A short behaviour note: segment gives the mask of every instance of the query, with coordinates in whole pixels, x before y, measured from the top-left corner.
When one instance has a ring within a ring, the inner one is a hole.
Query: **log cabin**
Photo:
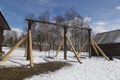
[[[120,56],[120,29],[116,30],[114,30],[106,32],[96,34],[95,38],[94,39],[96,42],[100,47],[106,54],[107,55],[116,56]],[[93,49],[92,50],[92,55],[95,55],[95,53]]]
[[[3,32],[4,34],[4,30],[11,30],[7,22],[2,13],[2,11],[0,11],[0,55],[1,55],[3,51],[2,50],[2,44],[4,39]]]

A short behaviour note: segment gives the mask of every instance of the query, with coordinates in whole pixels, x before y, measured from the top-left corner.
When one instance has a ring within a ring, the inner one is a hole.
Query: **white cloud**
[[[114,20],[114,19],[107,22],[108,24],[105,26],[107,30],[108,31],[120,29],[120,22],[119,24],[120,20],[120,19],[116,19]]]
[[[119,10],[120,10],[120,6],[117,6],[116,9]]]
[[[23,30],[15,28],[11,28],[11,30],[4,30],[4,35],[6,40],[6,35],[10,34],[9,35],[9,37],[14,37],[15,35],[13,33],[14,30],[17,34],[17,38],[19,39],[22,35],[22,34],[26,34],[23,32]]]
[[[20,37],[21,37],[24,32],[23,31],[23,30],[16,28],[12,28],[12,32],[13,31],[17,32],[17,36]]]
[[[91,25],[92,30],[94,34],[104,32],[115,30],[120,29],[120,23],[119,25],[120,19],[116,19],[114,20],[115,19],[108,21],[103,22],[105,21],[101,21],[95,22]]]
[[[103,26],[95,26],[97,27],[93,27],[92,30],[95,34],[103,32],[106,32],[107,31],[105,27]]]
[[[91,22],[91,17],[87,16],[84,18],[84,23],[87,24]]]
[[[95,26],[103,26],[107,25],[107,23],[103,21],[99,21],[92,24]]]

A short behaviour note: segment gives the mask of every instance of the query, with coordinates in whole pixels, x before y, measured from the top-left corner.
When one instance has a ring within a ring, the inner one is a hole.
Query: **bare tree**
[[[4,45],[6,45],[10,47],[14,45],[16,45],[14,44],[18,41],[17,32],[15,31],[10,31],[6,32],[6,34],[4,36]]]
[[[76,8],[71,8],[70,10],[66,11],[65,15],[65,19],[66,21],[73,20],[74,20],[75,17],[80,17],[80,16],[76,10],[74,9]]]
[[[41,21],[45,21],[49,22],[50,18],[50,14],[49,11],[45,11],[44,13],[43,11],[43,14],[39,16],[39,18]]]
[[[64,18],[63,15],[58,15],[54,17],[54,21],[57,23],[61,23],[64,22]]]
[[[45,50],[51,50],[49,49],[55,50],[57,47],[62,36],[63,28],[58,26],[45,24],[41,23],[34,23],[32,26],[33,42],[34,43],[36,43],[32,46],[37,46],[40,51]],[[82,18],[74,8],[69,9],[71,10],[66,11],[66,12],[63,17],[63,15],[56,15],[53,20],[57,23],[64,23],[69,22],[67,23],[73,25],[71,26],[79,27],[83,27],[83,20]],[[84,35],[86,31],[75,28],[69,28],[67,31],[68,34],[70,34],[70,39],[71,37],[72,42],[77,50],[79,50],[85,39],[85,35]],[[40,15],[38,19],[42,21],[44,21],[49,22],[50,20],[50,13],[48,11],[44,11],[46,12],[42,12],[44,13]]]
[[[37,47],[38,45],[39,50],[42,51],[45,47],[46,43],[47,44],[46,40],[47,40],[48,33],[47,32],[48,24],[34,23],[34,25],[32,29],[33,37],[33,44],[34,42]],[[44,13],[39,16],[39,20],[43,21],[47,21],[47,23],[50,19],[50,13],[47,11],[44,12]],[[45,32],[45,30],[46,30],[46,31]]]

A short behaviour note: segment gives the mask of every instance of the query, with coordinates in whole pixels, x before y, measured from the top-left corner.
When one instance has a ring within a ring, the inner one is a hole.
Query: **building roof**
[[[0,28],[2,28],[4,30],[11,30],[8,24],[3,15],[1,11],[0,12]]]
[[[97,43],[98,44],[103,44],[116,43],[120,43],[120,29],[111,31],[107,32],[101,33],[96,34],[95,38],[94,39]]]

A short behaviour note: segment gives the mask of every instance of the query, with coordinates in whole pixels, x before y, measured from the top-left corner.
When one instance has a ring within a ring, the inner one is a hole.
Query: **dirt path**
[[[0,80],[23,80],[24,78],[31,77],[33,75],[37,75],[41,73],[48,73],[49,71],[53,72],[65,66],[69,66],[71,65],[65,62],[49,62],[47,63],[35,64],[35,67],[33,68],[17,67],[11,68],[1,68],[0,71]]]

